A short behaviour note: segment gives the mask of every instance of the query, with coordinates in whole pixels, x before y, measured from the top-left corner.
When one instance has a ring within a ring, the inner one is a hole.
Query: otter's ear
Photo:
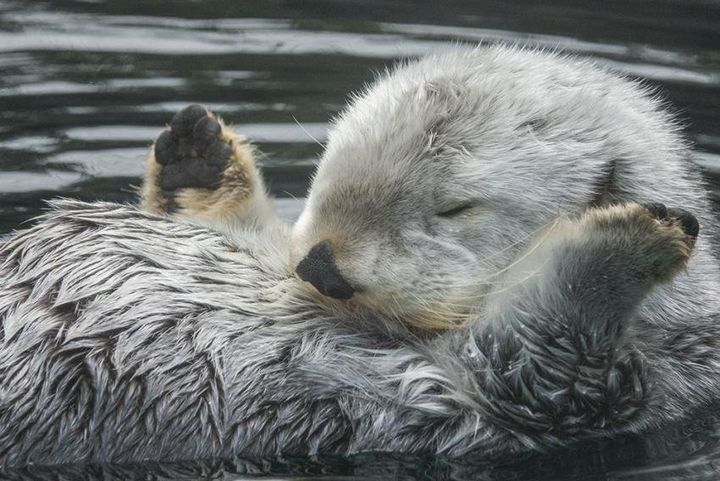
[[[592,197],[587,207],[590,208],[603,207],[616,204],[623,202],[623,197],[617,182],[618,160],[612,160],[608,165],[594,186]]]
[[[438,101],[446,103],[456,101],[463,98],[463,92],[467,87],[451,78],[437,78],[437,79],[425,81],[422,85],[421,91],[424,96],[429,99],[434,99]]]
[[[435,139],[444,131],[446,126],[450,119],[463,117],[462,110],[467,107],[467,103],[463,99],[468,97],[464,93],[466,87],[460,84],[455,80],[448,78],[439,78],[431,81],[426,81],[421,84],[418,94],[422,97],[425,105],[430,106],[423,117],[426,123],[425,128],[429,135],[429,139]],[[438,146],[431,142],[431,148],[437,148]]]

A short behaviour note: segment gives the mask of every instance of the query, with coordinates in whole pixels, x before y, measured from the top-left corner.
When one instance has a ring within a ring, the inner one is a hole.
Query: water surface
[[[693,160],[705,173],[715,199],[720,202],[720,4],[712,1],[675,0],[593,1],[429,1],[391,0],[283,1],[179,0],[167,1],[113,0],[0,1],[0,233],[11,231],[43,211],[43,200],[57,196],[134,202],[148,146],[176,110],[195,102],[207,105],[255,142],[263,153],[261,161],[269,186],[287,217],[297,211],[322,145],[328,120],[340,110],[351,92],[360,88],[378,71],[398,58],[419,55],[453,42],[511,42],[564,50],[593,58],[631,76],[638,77],[659,88],[681,120],[697,149]],[[54,477],[60,472],[89,479],[162,476],[166,479],[243,479],[265,473],[298,480],[310,474],[331,479],[507,479],[525,480],[616,479],[718,479],[720,452],[714,410],[707,410],[688,425],[676,426],[654,436],[585,445],[573,451],[522,459],[488,461],[477,458],[462,460],[399,456],[364,455],[350,459],[228,460],[165,466],[97,467],[69,466],[32,475]]]
[[[714,2],[688,1],[545,2],[435,1],[200,1],[0,1],[0,232],[7,232],[42,211],[44,199],[57,196],[124,201],[134,200],[149,143],[176,110],[194,101],[209,106],[259,145],[264,154],[261,160],[272,192],[279,198],[303,197],[321,145],[328,120],[342,107],[349,93],[373,78],[373,73],[400,57],[419,55],[452,42],[510,42],[543,46],[591,56],[629,75],[641,77],[660,87],[686,125],[689,136],[698,147],[697,163],[711,175],[720,171],[720,7]]]

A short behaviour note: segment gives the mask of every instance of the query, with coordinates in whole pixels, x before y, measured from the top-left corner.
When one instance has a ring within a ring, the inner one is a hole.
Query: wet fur
[[[698,177],[687,167],[685,146],[667,116],[633,84],[618,80],[618,90],[628,89],[637,109],[616,115],[617,139],[627,139],[625,145],[602,144],[583,154],[581,142],[573,166],[579,169],[569,197],[544,182],[512,192],[534,217],[514,233],[522,240],[545,225],[538,235],[515,248],[478,316],[458,328],[419,337],[389,313],[349,312],[322,307],[291,274],[295,261],[289,256],[291,233],[282,224],[215,230],[113,204],[58,201],[43,221],[0,245],[0,318],[3,324],[0,362],[0,461],[7,466],[98,461],[178,460],[224,456],[391,451],[489,455],[564,445],[579,438],[648,430],[719,397],[720,276],[708,242],[714,231],[707,199]],[[495,48],[478,53],[526,69],[541,79],[551,69],[584,78],[615,79],[591,66],[543,54]],[[687,209],[699,217],[703,230],[695,243],[674,221],[660,222],[632,201],[658,201]],[[315,218],[330,195],[336,161],[329,161],[316,177],[308,213]],[[336,126],[327,154],[362,147],[352,133],[353,121]],[[624,205],[582,212],[597,199],[610,164],[615,165],[612,200]],[[417,79],[417,65],[438,65],[443,71],[472,55],[461,51],[398,71],[400,80]],[[556,112],[557,119],[576,126],[588,106],[580,104],[576,110]],[[491,165],[498,188],[511,187],[512,169]],[[346,114],[355,119],[377,104],[371,95]],[[543,168],[559,172],[569,159],[549,155]],[[308,243],[316,232],[307,214],[299,226]],[[388,207],[382,190],[365,202]],[[389,149],[402,148],[391,131],[385,138]],[[365,165],[360,156],[351,173],[362,174]],[[488,229],[514,229],[512,224],[488,225]],[[527,153],[530,143],[516,145]]]

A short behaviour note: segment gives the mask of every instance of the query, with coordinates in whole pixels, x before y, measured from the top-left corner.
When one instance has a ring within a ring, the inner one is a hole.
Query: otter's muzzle
[[[332,298],[345,300],[351,298],[355,292],[353,287],[343,278],[335,263],[333,250],[330,242],[326,240],[319,243],[312,247],[306,256],[300,262],[296,268],[297,275],[304,281],[311,283],[318,291],[324,295]]]

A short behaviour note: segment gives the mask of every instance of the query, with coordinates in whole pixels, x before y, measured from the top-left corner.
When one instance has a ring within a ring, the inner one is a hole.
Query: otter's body
[[[237,454],[261,456],[296,453],[344,453],[368,450],[464,452],[477,442],[481,447],[502,437],[473,412],[464,413],[455,404],[463,400],[441,399],[437,394],[439,368],[433,366],[426,345],[406,345],[378,328],[377,319],[352,323],[327,315],[293,287],[285,259],[264,236],[244,235],[241,244],[205,229],[170,221],[118,205],[61,202],[42,224],[15,237],[0,251],[0,317],[5,322],[0,356],[0,403],[0,459],[9,466],[89,461],[183,460]],[[457,423],[463,423],[470,440],[457,439]],[[283,231],[270,234],[282,246]]]
[[[457,50],[399,68],[358,99],[336,123],[301,220],[290,230],[268,215],[261,182],[236,185],[255,172],[237,167],[250,156],[208,119],[193,117],[205,130],[175,122],[151,158],[148,182],[157,182],[145,204],[167,217],[111,204],[58,203],[41,223],[0,244],[0,464],[19,466],[29,463],[108,462],[224,456],[385,451],[494,454],[561,445],[582,437],[641,431],[678,417],[720,396],[720,269],[709,248],[713,222],[706,195],[686,161],[687,149],[671,120],[641,88],[585,63],[541,53],[495,47]],[[236,205],[250,206],[232,220],[226,209],[205,209],[212,198],[196,180],[218,174],[225,157],[235,170],[221,179]],[[701,235],[690,214],[647,202],[682,206],[700,219]],[[182,165],[192,166],[195,178],[184,184]],[[455,329],[418,333],[417,329],[445,327],[463,321]],[[295,270],[318,290],[314,292],[292,274]],[[196,216],[208,229],[183,218]],[[326,286],[322,273],[336,279]],[[349,296],[356,309],[346,309]]]

